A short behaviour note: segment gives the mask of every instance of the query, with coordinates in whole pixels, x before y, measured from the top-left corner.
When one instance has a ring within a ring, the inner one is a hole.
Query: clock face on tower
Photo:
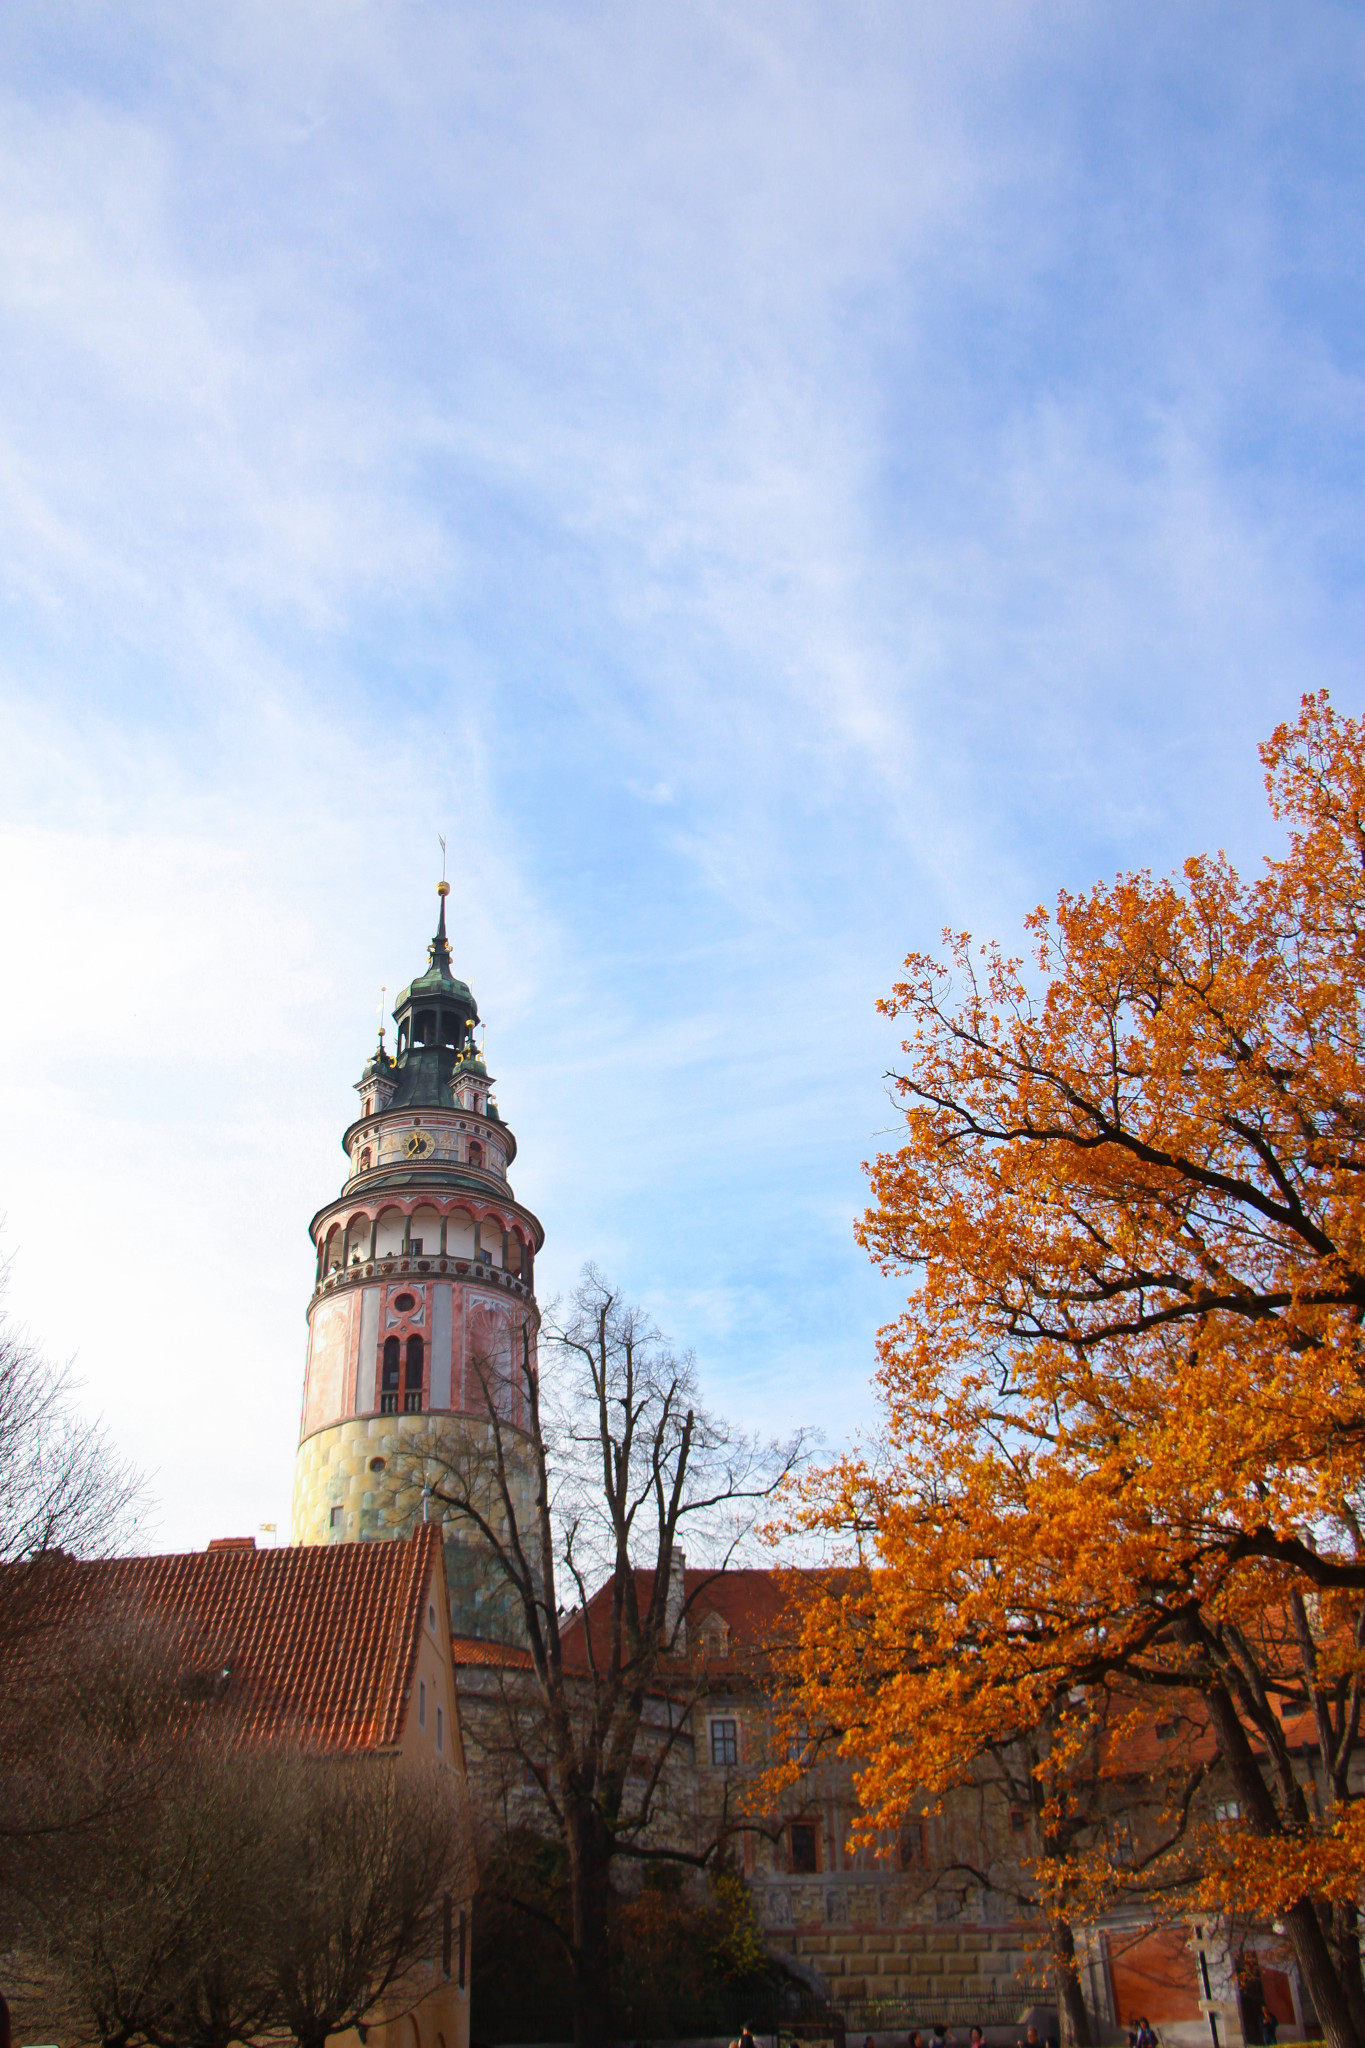
[[[435,1141],[429,1133],[418,1130],[409,1134],[404,1145],[404,1157],[410,1160],[418,1160],[430,1157],[435,1149]]]

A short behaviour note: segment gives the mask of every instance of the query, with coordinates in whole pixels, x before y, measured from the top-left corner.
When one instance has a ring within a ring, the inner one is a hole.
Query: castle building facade
[[[441,882],[438,924],[425,970],[400,992],[395,1005],[396,1051],[386,1052],[383,1033],[356,1086],[360,1112],[341,1135],[348,1168],[341,1189],[311,1220],[310,1233],[316,1255],[292,1513],[292,1541],[308,1544],[402,1536],[428,1511],[420,1479],[425,1444],[488,1431],[490,1403],[515,1445],[522,1424],[526,1361],[533,1371],[539,1318],[534,1292],[535,1260],[545,1237],[539,1220],[515,1198],[508,1177],[517,1142],[499,1114],[476,1034],[481,1019],[471,989],[453,974],[446,928],[447,884]],[[452,1630],[501,1639],[516,1630],[500,1588],[459,1526],[450,1526],[445,1541]],[[513,1482],[524,1493],[531,1485],[529,1461]]]

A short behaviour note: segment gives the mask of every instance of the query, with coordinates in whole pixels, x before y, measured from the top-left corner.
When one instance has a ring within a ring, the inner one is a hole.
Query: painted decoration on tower
[[[306,1436],[339,1418],[348,1408],[347,1368],[351,1355],[351,1320],[355,1294],[350,1292],[319,1305],[312,1317],[306,1374],[302,1434]]]
[[[471,1294],[466,1307],[466,1405],[476,1411],[482,1404],[482,1389],[487,1386],[496,1413],[508,1420],[522,1420],[519,1356],[521,1313],[498,1297]]]

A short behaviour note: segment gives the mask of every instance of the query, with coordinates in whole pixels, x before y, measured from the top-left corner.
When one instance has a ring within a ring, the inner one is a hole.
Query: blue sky
[[[286,1521],[310,1275],[306,1219],[332,1191],[380,984],[407,980],[431,930],[440,832],[453,848],[455,959],[478,993],[501,1104],[522,1143],[514,1184],[547,1225],[546,1293],[593,1256],[697,1355],[714,1405],[765,1430],[812,1422],[835,1444],[870,1421],[874,1331],[898,1298],[852,1244],[864,1160],[893,1125],[883,1080],[897,1041],[873,1008],[904,955],[950,925],[1015,941],[1027,910],[1059,889],[1217,845],[1249,864],[1271,843],[1254,744],[1313,686],[1361,708],[1363,15],[1332,6],[459,4],[43,5],[0,16],[0,935],[7,1086],[0,1188],[13,1308],[80,1374],[118,1439],[154,1472],[160,1548]]]

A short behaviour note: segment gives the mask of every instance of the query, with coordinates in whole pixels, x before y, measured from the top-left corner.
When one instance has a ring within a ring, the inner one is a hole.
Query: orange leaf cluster
[[[990,1745],[1045,1726],[1040,1772],[1061,1815],[1080,1767],[1097,1770],[1093,1702],[1117,1688],[1147,1714],[1196,1698],[1212,1711],[1210,1750],[1244,1770],[1243,1742],[1267,1787],[1267,1808],[1242,1813],[1255,1853],[1208,1846],[1203,1883],[1261,1901],[1341,1893],[1365,1876],[1365,1840],[1339,1763],[1358,1735],[1365,1555],[1360,1519],[1365,1453],[1365,724],[1338,716],[1320,695],[1262,749],[1272,810],[1288,829],[1285,849],[1248,882],[1222,856],[1190,859],[1178,881],[1134,873],[1033,915],[1034,966],[948,933],[944,960],[915,954],[883,1010],[905,1021],[904,1141],[870,1167],[873,1200],[858,1235],[878,1264],[911,1282],[905,1314],[880,1337],[881,1442],[813,1476],[793,1505],[792,1523],[834,1541],[841,1565],[806,1606],[795,1712],[837,1730],[857,1758],[869,1833],[966,1779]],[[1321,1769],[1320,1797],[1296,1799],[1284,1707],[1304,1717]]]

